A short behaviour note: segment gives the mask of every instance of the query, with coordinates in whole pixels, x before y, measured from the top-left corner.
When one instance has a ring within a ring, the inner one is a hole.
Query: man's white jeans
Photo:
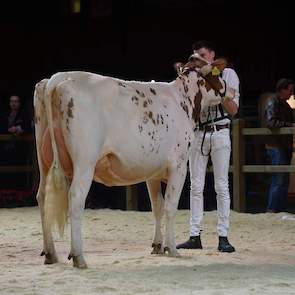
[[[229,227],[230,199],[228,181],[228,174],[231,149],[230,134],[230,130],[227,128],[212,133],[210,132],[206,132],[205,138],[202,149],[203,151],[203,155],[201,149],[204,131],[197,131],[191,154],[189,161],[190,167],[191,190],[190,193],[190,211],[191,215],[190,220],[190,236],[196,236],[200,235],[201,225],[204,207],[203,197],[203,193],[205,181],[206,171],[209,156],[207,156],[211,148],[210,154],[213,166],[214,178],[214,183],[217,201],[218,218],[217,231],[219,236],[227,236]]]

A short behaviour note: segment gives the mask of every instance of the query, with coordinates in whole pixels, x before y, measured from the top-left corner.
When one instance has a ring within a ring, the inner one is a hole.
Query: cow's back
[[[55,108],[54,116],[58,119],[56,124],[61,130],[63,140],[71,161],[75,166],[76,154],[96,156],[95,180],[110,185],[121,185],[139,182],[156,175],[164,177],[175,156],[181,153],[186,157],[187,147],[187,140],[183,139],[190,136],[191,128],[183,110],[176,105],[172,86],[167,83],[142,83],[130,82],[89,73],[79,72],[71,72],[67,73],[60,73],[53,76],[48,83],[47,93],[53,95],[53,104]],[[107,179],[103,179],[103,175],[108,175]]]

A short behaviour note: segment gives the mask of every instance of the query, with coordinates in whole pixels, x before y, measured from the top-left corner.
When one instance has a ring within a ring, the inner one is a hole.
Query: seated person
[[[19,135],[29,131],[30,128],[29,123],[21,107],[21,100],[19,96],[13,95],[10,98],[9,104],[10,108],[9,112],[1,116],[1,124],[0,128],[1,133],[11,134],[15,134]]]
[[[0,133],[5,134],[21,135],[30,131],[30,122],[25,115],[22,109],[21,104],[21,100],[19,96],[11,95],[9,102],[10,110],[6,113],[1,116],[0,123]],[[0,161],[2,165],[11,164],[18,164],[24,161],[24,153],[25,151],[22,146],[22,142],[9,141],[11,142],[5,142],[1,144],[1,157]]]

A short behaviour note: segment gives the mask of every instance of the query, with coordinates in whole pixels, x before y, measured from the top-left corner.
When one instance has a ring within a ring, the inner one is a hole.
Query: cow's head
[[[209,105],[214,105],[220,103],[222,97],[225,94],[226,88],[225,82],[220,77],[220,73],[226,66],[226,59],[220,59],[213,61],[215,62],[210,63],[197,54],[192,54],[186,64],[176,63],[174,66],[178,73],[178,82],[179,88],[182,94],[183,99],[180,104],[183,108],[195,122],[199,117],[200,108]]]
[[[179,74],[184,73],[188,71],[196,71],[200,73],[203,77],[212,76],[218,77],[222,71],[223,71],[227,64],[226,60],[222,58],[216,60],[211,63],[210,63],[203,58],[197,53],[193,53],[190,57],[187,63],[181,67],[181,72],[179,72]]]

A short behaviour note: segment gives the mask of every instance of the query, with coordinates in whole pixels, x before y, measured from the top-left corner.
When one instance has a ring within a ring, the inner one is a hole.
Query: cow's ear
[[[177,63],[173,63],[175,64],[173,65],[175,70],[176,70],[177,74],[179,75],[180,74],[184,64],[180,62],[175,62]]]
[[[223,71],[224,69],[225,67],[226,69],[227,63],[226,59],[222,58],[221,58],[219,59],[218,59],[214,61],[211,63],[212,67],[212,70],[214,70],[214,68],[218,69],[219,71]]]

